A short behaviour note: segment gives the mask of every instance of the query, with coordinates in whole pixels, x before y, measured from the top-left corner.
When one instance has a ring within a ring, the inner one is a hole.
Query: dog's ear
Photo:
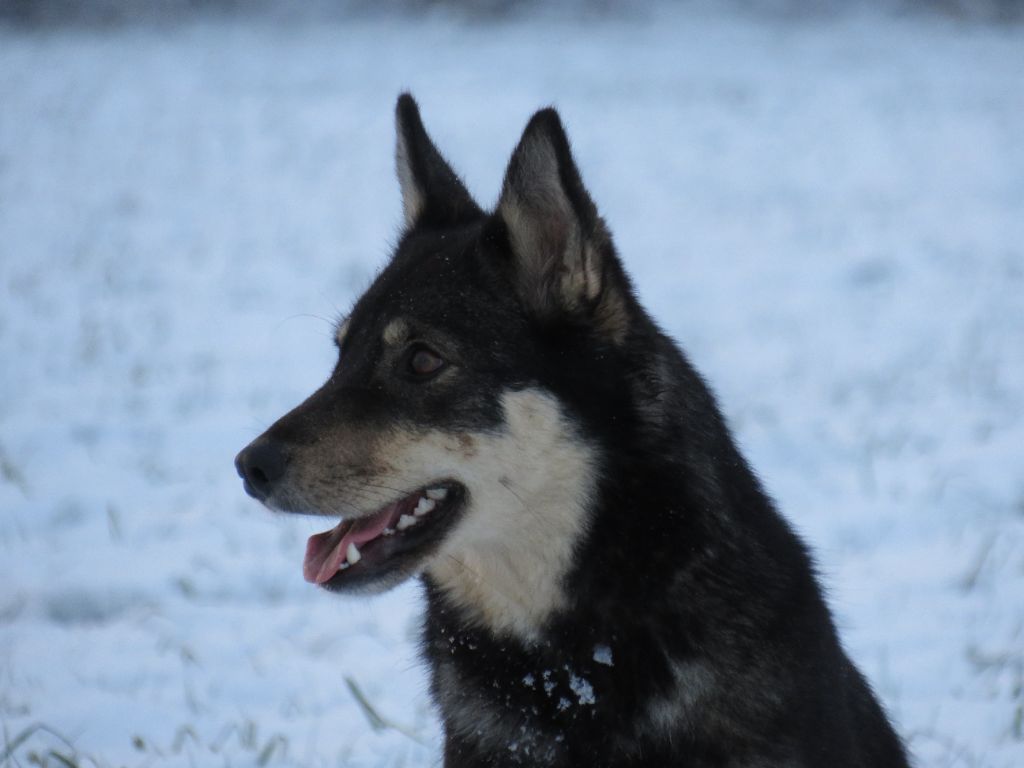
[[[622,289],[629,290],[607,231],[584,185],[572,156],[568,140],[557,112],[550,108],[539,111],[531,118],[509,163],[496,213],[505,224],[515,262],[516,278],[522,300],[541,317],[550,317],[562,312],[591,318],[617,341],[621,341],[626,332],[626,314]]]
[[[396,168],[401,190],[404,216],[407,228],[418,226],[447,226],[459,224],[482,216],[483,212],[474,201],[459,178],[439,153],[424,128],[417,104],[410,94],[404,93],[399,97],[396,107]]]

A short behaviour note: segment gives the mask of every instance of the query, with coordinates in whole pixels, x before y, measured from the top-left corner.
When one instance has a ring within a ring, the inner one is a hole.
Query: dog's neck
[[[427,570],[427,576],[463,615],[468,625],[488,628],[496,634],[511,634],[526,642],[534,641],[549,616],[566,604],[564,581],[576,548],[586,532],[587,518],[594,495],[597,465],[594,449],[580,437],[554,397],[537,388],[506,393],[503,399],[506,428],[498,435],[475,438],[480,468],[486,468],[490,481],[470,485],[470,513],[444,545]]]

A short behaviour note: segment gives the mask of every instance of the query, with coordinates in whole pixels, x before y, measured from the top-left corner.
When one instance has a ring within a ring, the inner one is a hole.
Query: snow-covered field
[[[392,162],[393,99],[405,87],[416,93],[429,128],[481,200],[494,201],[508,155],[532,110],[555,102],[571,132],[581,167],[648,304],[713,383],[746,451],[780,505],[815,548],[847,645],[886,703],[922,766],[1024,766],[1024,28],[870,12],[793,18],[706,5],[616,18],[468,20],[437,15],[292,22],[263,17],[98,28],[0,29],[0,763],[97,766],[435,766],[439,735],[415,653],[419,590],[414,584],[372,602],[334,598],[303,583],[300,556],[315,523],[274,517],[245,497],[232,467],[233,453],[323,380],[333,362],[330,327],[384,260],[400,219]]]

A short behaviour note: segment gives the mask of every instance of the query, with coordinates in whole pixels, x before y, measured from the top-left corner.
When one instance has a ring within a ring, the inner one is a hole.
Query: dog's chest
[[[461,634],[434,635],[427,651],[433,678],[433,692],[449,736],[473,751],[494,756],[502,755],[500,764],[515,765],[558,766],[570,764],[570,758],[580,744],[596,745],[602,713],[598,690],[588,670],[576,670],[571,663],[552,663],[539,654],[493,642],[473,633]]]

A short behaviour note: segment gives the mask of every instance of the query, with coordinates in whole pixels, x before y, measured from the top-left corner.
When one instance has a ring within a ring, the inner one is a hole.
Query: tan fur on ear
[[[595,323],[605,336],[617,345],[621,345],[625,342],[630,323],[629,313],[623,294],[620,290],[607,290],[600,293],[600,299],[594,311]],[[598,287],[600,292],[600,283],[596,283]],[[595,283],[587,283],[591,286]]]
[[[538,278],[525,286],[538,309],[549,311],[555,308],[552,303],[575,311],[583,299],[593,300],[600,292],[600,272],[592,259],[592,249],[584,243],[578,219],[558,177],[558,162],[553,146],[541,136],[532,141],[522,143],[516,154],[517,167],[515,177],[506,180],[497,210],[508,228],[513,250],[520,261],[520,271],[524,276]]]
[[[395,147],[396,170],[400,186],[406,230],[427,222],[433,226],[452,226],[483,217],[483,212],[469,194],[464,185],[433,144],[423,125],[416,102],[409,93],[400,96],[396,104],[396,143]]]
[[[543,131],[528,128],[512,158],[496,211],[505,223],[516,259],[521,294],[525,301],[544,317],[559,311],[574,313],[590,311],[597,327],[616,344],[624,341],[628,325],[626,305],[617,290],[605,290],[604,263],[610,256],[610,236],[584,191],[586,211],[575,208],[565,186],[564,165],[572,163],[571,158],[560,159],[552,137]],[[571,172],[582,191],[576,170],[572,167]]]
[[[406,227],[412,227],[422,212],[425,203],[423,191],[417,183],[410,164],[410,154],[406,139],[402,130],[397,130],[396,135],[395,160],[402,200],[403,214]]]

